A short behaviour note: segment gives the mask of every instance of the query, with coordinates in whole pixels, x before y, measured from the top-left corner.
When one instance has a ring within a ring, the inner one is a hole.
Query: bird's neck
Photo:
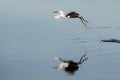
[[[66,17],[64,13],[62,12],[60,13],[61,17],[65,18]]]

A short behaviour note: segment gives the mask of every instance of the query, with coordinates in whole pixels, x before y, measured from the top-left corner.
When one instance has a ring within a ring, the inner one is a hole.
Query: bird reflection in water
[[[67,73],[71,75],[73,75],[75,72],[76,71],[79,69],[79,65],[80,65],[85,61],[87,61],[88,57],[87,58],[87,54],[85,54],[80,58],[79,62],[75,62],[71,60],[64,60],[59,57],[55,57],[54,60],[59,61],[61,62],[58,67],[53,67],[56,69],[61,69],[65,71]]]

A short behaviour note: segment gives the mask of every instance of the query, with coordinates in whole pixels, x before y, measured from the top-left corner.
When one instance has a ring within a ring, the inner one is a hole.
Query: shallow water
[[[82,14],[87,15],[86,17],[88,18],[90,22],[88,26],[87,27],[83,26],[81,22],[77,19],[70,19],[54,20],[53,17],[54,16],[52,12],[53,11],[57,9],[63,9],[67,11],[70,11],[71,9],[79,11],[80,10],[72,6],[72,2],[66,6],[65,2],[61,8],[62,1],[57,2],[53,0],[49,3],[49,4],[42,0],[38,1],[39,0],[31,1],[33,0],[27,1],[15,1],[16,4],[13,5],[13,3],[9,1],[6,0],[1,2],[6,5],[0,5],[0,6],[4,7],[4,10],[1,9],[0,18],[0,80],[120,80],[120,75],[119,77],[120,72],[119,67],[120,69],[120,44],[114,43],[108,43],[100,42],[101,40],[105,39],[116,39],[120,40],[120,36],[119,17],[120,16],[116,17],[119,13],[119,4],[117,2],[113,3],[110,3],[108,6],[112,8],[115,11],[111,11],[113,12],[118,11],[117,13],[111,13],[117,15],[116,16],[112,17],[110,12],[109,16],[108,14],[111,10],[107,8],[104,3],[101,10],[98,4],[94,0],[92,2],[88,3],[87,4],[85,0],[81,5],[77,6],[78,8],[79,6],[82,13]],[[86,62],[81,65],[80,66],[79,70],[74,74],[76,75],[68,75],[68,74],[61,70],[57,70],[52,67],[54,67],[58,66],[59,62],[54,61],[53,58],[57,56],[67,60],[71,59],[75,61],[79,61],[80,57],[85,53],[87,53],[88,59]],[[95,11],[95,6],[97,6],[98,10],[102,11],[104,6],[106,11],[107,10],[109,12],[103,15],[101,14],[98,15]],[[116,4],[116,6],[115,7],[111,4]],[[93,17],[94,12],[95,13],[97,14]],[[112,18],[112,20],[108,18],[111,16]],[[78,2],[75,2],[76,6]],[[69,6],[73,7],[69,9]],[[96,5],[92,5],[94,4],[94,1]],[[89,11],[85,11],[87,10],[91,10]],[[100,18],[104,18],[104,20],[102,19]],[[66,9],[63,8],[66,7]],[[22,4],[23,6],[20,5]]]
[[[23,22],[13,23],[5,22],[9,24],[3,24],[1,23],[0,31],[1,35],[0,34],[1,39],[0,42],[1,46],[0,65],[0,74],[1,80],[52,80],[60,79],[71,80],[77,79],[86,80],[115,80],[119,80],[120,78],[119,76],[120,72],[119,68],[120,66],[120,53],[119,55],[120,49],[120,44],[112,43],[104,43],[99,41],[102,39],[107,39],[112,38],[119,39],[119,31],[120,29],[116,27],[106,28],[101,28],[94,26],[90,28],[77,26],[69,25],[69,27],[65,26],[61,26],[63,25],[63,23],[59,26],[55,26],[55,25],[54,21],[51,21],[54,25],[43,24],[40,22],[37,23],[33,21],[33,22],[28,20],[28,23],[27,21]],[[56,56],[62,57],[64,59],[72,59],[77,62],[84,53],[87,53],[88,57],[88,61],[81,65],[78,71],[72,76],[69,75],[63,71],[54,69],[53,67],[58,66],[58,64],[60,64],[52,59]],[[110,35],[111,33],[115,35]]]

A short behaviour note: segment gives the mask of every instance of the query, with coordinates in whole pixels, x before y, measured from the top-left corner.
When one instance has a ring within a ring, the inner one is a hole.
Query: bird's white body
[[[58,11],[59,14],[54,17],[55,19],[66,18],[64,12],[62,11]]]
[[[61,69],[66,69],[64,68],[68,67],[69,63],[63,62],[61,63],[60,63],[58,68]]]
[[[69,63],[62,61],[63,60],[59,57],[55,57],[54,60],[59,61],[61,62],[57,68],[59,69],[63,69],[67,67],[68,67]]]

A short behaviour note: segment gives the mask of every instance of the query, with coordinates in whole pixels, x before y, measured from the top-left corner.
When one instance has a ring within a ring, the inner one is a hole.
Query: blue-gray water
[[[100,40],[105,39],[116,39],[120,40],[120,15],[119,17],[120,12],[119,8],[120,6],[120,2],[117,0],[111,0],[108,2],[103,0],[99,1],[94,0],[90,1],[72,1],[68,4],[63,0],[59,1],[51,0],[53,1],[41,0],[37,0],[33,1],[33,0],[28,1],[28,0],[24,1],[12,0],[13,1],[5,0],[1,0],[0,3],[1,8],[0,11],[0,80],[120,80],[120,43],[110,43],[100,42]],[[54,61],[53,58],[57,56],[61,57],[64,59],[71,59],[77,62],[84,53],[87,53],[88,59],[85,63],[81,65],[78,71],[72,76],[70,76],[61,70],[57,70],[52,67],[58,66],[59,62]],[[87,27],[83,26],[79,19],[66,19],[56,20],[53,18],[55,14],[51,13],[55,10],[59,10],[60,9],[67,11],[74,11],[81,12],[84,17],[90,21]]]

